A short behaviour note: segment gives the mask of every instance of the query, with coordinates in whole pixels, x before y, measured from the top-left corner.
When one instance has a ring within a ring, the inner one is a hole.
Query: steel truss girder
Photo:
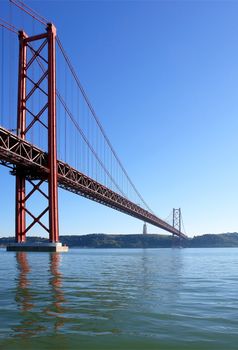
[[[14,164],[20,166],[22,165],[26,172],[26,167],[30,166],[28,173],[33,172],[35,166],[39,173],[39,168],[43,168],[45,172],[45,167],[47,163],[47,154],[43,152],[37,147],[32,147],[32,145],[14,134],[6,129],[0,127],[0,137],[1,161],[10,164]]]
[[[0,160],[0,165],[2,165],[10,169],[13,169],[14,167],[14,165],[4,160]]]
[[[185,235],[175,228],[151,213],[124,197],[120,195],[75,169],[71,167],[66,163],[59,161],[57,162],[58,180],[58,186],[62,188],[102,204],[149,223],[182,238],[187,238]],[[34,178],[47,179],[49,170],[47,167],[48,161],[48,154],[26,141],[24,141],[8,131],[0,127],[0,158],[15,165],[21,165],[22,171],[25,171],[26,177],[29,179]],[[20,154],[21,148],[16,146],[10,149],[7,146],[7,142],[2,142],[6,137],[9,138],[9,142],[10,144],[19,142],[24,148],[24,150],[28,150],[28,154],[26,156],[25,151]],[[30,156],[34,154],[34,158]]]

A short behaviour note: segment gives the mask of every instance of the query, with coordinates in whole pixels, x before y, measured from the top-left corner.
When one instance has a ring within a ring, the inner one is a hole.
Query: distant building
[[[144,223],[143,228],[143,234],[147,234],[147,227],[146,223]]]

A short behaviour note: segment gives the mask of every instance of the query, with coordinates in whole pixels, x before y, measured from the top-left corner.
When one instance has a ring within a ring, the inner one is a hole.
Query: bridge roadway
[[[187,236],[153,214],[101,184],[63,162],[58,160],[58,186],[62,188],[100,203],[144,221],[182,238],[187,238]],[[30,179],[44,179],[47,181],[49,171],[47,166],[48,162],[48,155],[42,150],[30,143],[20,138],[13,133],[0,126],[0,164],[11,167],[13,167],[13,174],[15,169],[22,172]]]

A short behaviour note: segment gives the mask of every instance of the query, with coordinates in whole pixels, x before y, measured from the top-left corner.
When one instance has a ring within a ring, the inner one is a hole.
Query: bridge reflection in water
[[[62,305],[65,301],[65,297],[62,288],[62,275],[59,270],[61,256],[56,253],[49,253],[49,260],[48,279],[45,280],[43,289],[36,285],[43,282],[37,282],[37,279],[32,278],[33,271],[29,262],[29,255],[25,252],[18,252],[16,255],[17,267],[19,272],[16,283],[16,293],[15,300],[20,313],[21,322],[13,327],[15,335],[28,338],[30,336],[38,335],[39,333],[49,331],[56,331],[63,327],[65,322],[63,314],[66,308]]]
[[[3,252],[0,258],[3,268],[3,285],[7,286],[4,295],[6,305],[3,318],[0,317],[1,324],[0,331],[0,348],[5,350],[79,349],[83,350],[140,349],[158,349],[158,339],[164,339],[172,333],[176,339],[181,336],[180,318],[179,313],[184,294],[184,252],[180,249],[168,249],[152,250],[142,249],[108,250],[90,249],[73,250],[67,255],[59,255],[55,253],[33,253],[27,252],[9,253]],[[172,324],[173,333],[168,332]],[[7,274],[7,265],[9,269]]]

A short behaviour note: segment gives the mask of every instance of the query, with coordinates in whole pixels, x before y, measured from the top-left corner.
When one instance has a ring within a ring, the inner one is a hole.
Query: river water
[[[224,350],[238,349],[238,249],[234,248],[212,249],[72,249],[66,254],[38,253],[13,253],[0,249],[0,350],[67,349],[92,350],[141,349],[145,350],[190,349]]]

